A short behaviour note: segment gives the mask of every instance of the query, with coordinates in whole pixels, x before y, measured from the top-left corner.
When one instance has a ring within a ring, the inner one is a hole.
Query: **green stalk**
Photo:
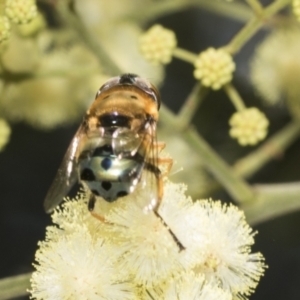
[[[230,2],[222,1],[200,0],[195,0],[194,2],[195,6],[200,7],[198,8],[204,9],[218,15],[226,17],[230,19],[231,20],[235,20],[243,23],[248,21],[253,15],[253,13],[251,9],[242,3],[236,2],[237,1]]]
[[[155,19],[159,18],[159,17],[174,13],[181,10],[186,9],[193,5],[194,0],[170,0],[168,1],[153,1],[153,3],[152,4],[148,4],[146,9],[141,10],[137,10],[133,12],[126,16],[126,19],[140,24],[146,24]]]
[[[30,273],[26,273],[28,274],[24,274],[0,279],[0,292],[1,290],[0,296],[0,300],[4,300],[11,299],[18,297],[23,296],[28,294],[27,290],[30,286],[30,278],[32,274]]]
[[[234,173],[230,166],[217,154],[195,130],[190,127],[182,131],[178,126],[177,118],[173,114],[173,113],[164,106],[163,106],[160,114],[162,123],[173,131],[175,130],[180,132],[182,138],[189,143],[189,145],[195,149],[199,153],[199,157],[203,160],[203,164],[215,177],[223,186],[234,199],[238,202],[242,203],[247,202],[253,200],[254,195],[250,187],[244,180]]]
[[[175,48],[174,53],[173,51],[173,56],[177,58],[192,64],[194,64],[198,56],[195,54],[184,49],[180,48]]]
[[[185,128],[191,123],[192,119],[196,113],[199,106],[202,102],[207,94],[209,90],[205,87],[199,83],[197,83],[192,90],[187,99],[183,105],[177,117],[179,123],[181,128]]]
[[[244,158],[240,159],[235,163],[233,167],[236,174],[244,177],[245,178],[249,177],[259,170],[260,170],[262,166],[269,162],[269,161],[278,157],[282,156],[284,152],[292,143],[295,139],[299,137],[300,131],[300,121],[293,120],[276,134],[270,138],[265,142],[256,150],[252,152]]]
[[[241,97],[238,92],[235,88],[230,82],[229,84],[225,85],[224,88],[225,92],[227,93],[228,97],[234,106],[237,111],[241,111],[245,109],[246,107]]]
[[[248,4],[253,10],[256,15],[260,15],[263,11],[264,8],[263,7],[259,1],[255,0],[246,0],[246,1]]]
[[[240,31],[241,32],[237,33],[228,45],[224,47],[225,50],[232,54],[233,54],[237,53],[252,36],[263,26],[267,19],[271,17],[272,16],[292,1],[290,0],[277,0],[264,9],[262,13],[258,16],[253,17]]]
[[[159,17],[168,15],[176,12],[182,10],[192,7],[206,10],[218,15],[226,17],[233,20],[236,20],[243,23],[247,21],[251,18],[253,14],[251,9],[242,3],[234,2],[229,3],[224,1],[198,0],[171,0],[167,1],[160,1],[154,2],[150,5],[148,5],[147,9],[141,11],[139,10],[128,15],[126,19],[142,24],[147,24],[152,21],[159,18]]]
[[[279,216],[299,210],[300,210],[300,203],[299,199],[300,191],[300,182],[293,183],[278,184],[262,185],[256,185],[253,187],[256,194],[256,199],[250,203],[246,203],[241,206],[241,209],[245,212],[247,220],[252,225],[264,222]]]

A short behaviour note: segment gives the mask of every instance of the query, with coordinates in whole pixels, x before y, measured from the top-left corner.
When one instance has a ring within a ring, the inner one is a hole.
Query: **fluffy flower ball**
[[[173,31],[167,29],[157,24],[152,27],[140,37],[139,44],[140,50],[142,54],[146,59],[152,63],[157,64],[161,63],[166,64],[170,62],[172,58],[173,51],[176,47],[177,43],[176,37]]]
[[[254,107],[248,108],[237,112],[233,114],[229,121],[231,128],[229,133],[231,137],[237,139],[239,144],[243,146],[250,145],[254,145],[265,138],[267,134],[267,130],[268,128],[269,122],[265,115],[261,111]]]
[[[119,263],[121,268],[128,271],[128,275],[133,276],[136,283],[146,287],[150,287],[160,283],[177,273],[181,270],[181,266],[178,260],[177,261],[179,249],[167,228],[159,217],[156,216],[153,212],[145,214],[141,208],[134,203],[129,204],[114,211],[108,218],[109,221],[117,226],[112,227],[112,233],[123,240],[122,245],[119,249],[121,259]]]
[[[36,259],[40,265],[36,265],[37,270],[33,275],[31,279],[32,288],[31,291],[34,299],[52,300],[61,299],[112,299],[116,300],[133,299],[132,288],[130,284],[121,282],[117,272],[113,265],[113,254],[101,238],[99,238],[95,241],[85,226],[81,224],[72,233],[61,236],[57,239],[39,244],[40,248],[36,254]]]
[[[182,194],[185,189],[182,185],[171,184],[172,188],[166,188],[164,201],[160,209],[161,213],[165,221],[185,247],[185,250],[180,252],[178,258],[186,271],[192,270],[197,274],[205,275],[205,279],[209,282],[234,296],[245,300],[249,294],[253,292],[265,268],[262,255],[259,253],[251,253],[251,246],[254,242],[254,233],[250,227],[246,222],[243,212],[233,205],[223,205],[220,201],[204,200],[200,200],[193,202],[191,198],[183,198]]]
[[[155,290],[149,290],[148,292],[152,299],[177,300],[185,300],[189,299],[194,300],[232,300],[232,296],[230,292],[225,291],[218,286],[210,282],[206,281],[205,276],[197,274],[192,271],[190,272],[184,272],[178,276],[172,278],[166,283],[166,287],[164,291]]]
[[[36,0],[6,0],[5,13],[10,20],[14,23],[18,24],[22,24],[30,22],[32,19],[36,17],[37,13],[37,7],[35,1]]]
[[[7,143],[9,139],[11,132],[11,130],[8,124],[4,119],[0,119],[0,151],[2,150]]]
[[[163,299],[228,300],[239,298],[245,300],[254,290],[265,269],[262,255],[258,253],[251,253],[251,246],[254,242],[254,233],[245,220],[244,214],[232,205],[222,205],[219,201],[205,200],[193,202],[191,198],[185,196],[185,186],[171,183],[166,180],[164,196],[158,211],[145,213],[141,205],[144,201],[139,202],[138,195],[131,194],[115,202],[112,207],[104,212],[102,205],[105,201],[98,200],[93,214],[105,216],[105,222],[93,217],[87,209],[88,194],[82,193],[75,202],[68,200],[61,209],[57,209],[52,216],[55,226],[48,227],[45,241],[40,243],[36,256],[36,269],[31,280],[31,296],[36,300],[63,299],[92,299],[96,300],[109,299],[140,299],[144,300]],[[178,246],[179,241],[185,249]]]
[[[10,35],[10,24],[8,18],[5,16],[0,16],[0,43],[4,41],[5,40],[7,40]]]
[[[194,77],[200,80],[204,86],[209,87],[215,90],[219,89],[224,85],[228,83],[232,80],[232,75],[235,69],[235,65],[232,58],[230,54],[221,49],[210,48],[205,51],[200,53],[194,64],[195,68],[194,73]]]

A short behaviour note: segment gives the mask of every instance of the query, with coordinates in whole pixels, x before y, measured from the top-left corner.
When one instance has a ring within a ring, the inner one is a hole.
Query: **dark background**
[[[25,124],[13,124],[11,140],[0,156],[0,278],[31,271],[38,240],[43,240],[45,232],[45,227],[50,224],[50,217],[43,212],[43,200],[64,154],[80,122],[76,124],[49,132],[38,131]],[[300,211],[263,223],[253,229],[259,230],[253,250],[262,252],[269,267],[251,299],[260,300],[271,299],[300,300]],[[180,46],[196,53],[210,46],[218,47],[227,43],[243,24],[200,10],[192,9],[168,16],[156,21],[176,32]],[[205,138],[223,157],[232,162],[238,157],[246,154],[250,149],[240,147],[228,137],[228,120],[234,109],[222,91],[221,91],[212,93],[205,100],[194,119],[194,123]],[[266,113],[271,122],[270,133],[274,133],[290,120],[289,114],[283,106],[274,108],[264,107],[258,99],[250,85],[248,76],[249,68],[248,63],[256,44],[263,38],[266,32],[262,31],[253,38],[235,57],[237,68],[234,77],[234,84],[241,93],[247,106],[258,106]],[[172,63],[166,67],[166,79],[161,91],[163,101],[175,111],[179,109],[195,82],[192,76],[192,66],[179,60],[174,59]],[[300,180],[299,166],[300,162],[300,142],[298,139],[280,160],[270,162],[259,172],[251,178],[251,182],[262,183],[288,182]],[[216,195],[220,198],[229,199],[224,193]]]

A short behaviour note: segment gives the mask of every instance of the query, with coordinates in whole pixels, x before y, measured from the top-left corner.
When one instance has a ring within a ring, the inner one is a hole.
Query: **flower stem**
[[[178,122],[176,117],[170,110],[163,106],[161,110],[161,119],[164,125],[172,130],[177,130],[181,132],[181,137],[185,140],[196,150],[203,161],[203,164],[216,178],[236,201],[242,203],[247,202],[252,200],[254,196],[250,186],[241,178],[233,172],[229,165],[212,149],[206,142],[194,129],[190,127],[182,131],[180,127],[178,129]]]
[[[260,15],[263,11],[264,8],[263,7],[259,1],[255,0],[246,0],[246,1],[251,8],[252,8],[256,15]]]
[[[0,296],[0,300],[3,300],[10,299],[26,295],[27,293],[26,289],[27,290],[30,286],[30,281],[31,273],[26,273],[28,274],[24,274],[0,279],[0,289],[1,293]]]
[[[254,200],[254,194],[251,188],[251,186],[240,177],[234,173],[231,167],[214,151],[198,133],[190,128],[190,129],[185,131],[182,136],[189,144],[197,150],[200,156],[204,166],[209,170],[228,192],[237,202],[242,203],[248,202]]]
[[[177,11],[188,8],[189,7],[193,4],[194,0],[174,0],[170,1],[156,1],[158,2],[153,1],[153,3],[149,4],[147,4],[147,9],[141,10],[137,10],[133,12],[126,16],[126,19],[142,24],[146,24],[150,21],[154,20],[162,16],[167,16],[165,15],[171,14]]]
[[[264,25],[265,21],[284,7],[289,3],[290,3],[290,0],[277,0],[264,9],[262,13],[258,16],[253,17],[234,37],[227,46],[224,47],[224,50],[228,51],[229,53],[233,54],[237,53],[250,38]]]
[[[248,7],[243,4],[235,2],[230,3],[218,1],[219,2],[208,0],[172,0],[168,1],[159,1],[148,4],[147,9],[142,11],[138,10],[126,16],[126,19],[132,21],[136,22],[140,24],[147,24],[152,21],[158,19],[159,17],[168,15],[180,10],[187,9],[191,7],[194,7],[206,10],[225,17],[242,22],[246,22],[251,18],[252,14],[252,10]]]
[[[257,171],[264,165],[271,160],[282,155],[284,151],[295,139],[299,137],[300,131],[300,121],[293,120],[287,125],[272,137],[270,138],[262,145],[255,151],[254,151],[245,157],[237,161],[234,166],[234,169],[237,174],[245,178],[249,177]]]
[[[180,127],[183,128],[187,127],[190,123],[195,114],[196,113],[199,106],[204,99],[208,92],[208,91],[209,90],[199,83],[197,83],[192,90],[187,99],[181,108],[181,109],[178,115],[177,116],[179,124],[180,122]]]
[[[197,59],[197,55],[184,49],[180,48],[176,48],[173,53],[173,56],[177,58],[192,64],[194,64],[196,59]]]
[[[251,9],[242,3],[235,2],[230,2],[230,3],[223,1],[218,1],[204,0],[198,1],[200,0],[195,0],[194,2],[195,6],[197,6],[202,9],[213,12],[215,14],[216,14],[227,17],[231,20],[236,20],[241,22],[245,22],[247,21],[252,17],[253,13]]]
[[[248,222],[253,225],[263,222],[284,214],[299,210],[300,208],[300,203],[299,199],[300,191],[300,182],[293,183],[257,185],[254,186],[254,190],[256,194],[256,200],[249,203],[245,203],[240,208],[244,210]]]
[[[241,111],[245,109],[246,107],[241,97],[238,92],[233,85],[229,83],[230,84],[225,85],[224,87],[225,91],[227,94],[232,103],[237,111]]]

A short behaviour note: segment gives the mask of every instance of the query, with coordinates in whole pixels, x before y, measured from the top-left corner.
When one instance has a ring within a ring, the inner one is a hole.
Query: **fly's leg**
[[[161,175],[162,177],[166,177],[170,172],[173,165],[173,159],[171,158],[167,158],[168,157],[164,158],[158,158],[158,165],[164,165],[166,166],[166,170],[164,170],[164,171]]]
[[[104,217],[100,215],[95,212],[94,211],[96,199],[96,196],[92,193],[91,192],[90,197],[88,203],[88,209],[93,217],[94,217],[100,221],[104,223],[108,223]]]
[[[160,173],[162,172],[155,174],[157,178],[158,198],[158,202],[157,207],[158,207],[161,201],[163,194],[163,178],[167,176],[169,174],[173,164],[173,159],[171,158],[163,157],[165,158],[158,157],[157,160],[157,164],[160,165],[165,165],[166,167],[166,171],[165,169],[163,173]],[[163,142],[156,142],[153,144],[153,148],[157,150],[157,153],[159,153],[165,148],[166,144]]]
[[[165,169],[161,176],[163,177],[167,176],[170,172],[171,169],[173,165],[173,160],[172,158],[164,157],[162,158],[158,157],[157,160],[158,165],[166,165],[166,171]],[[157,151],[157,153],[159,153],[165,148],[166,144],[165,142],[155,142],[153,146]]]
[[[160,219],[163,224],[168,230],[173,239],[177,245],[179,249],[179,251],[185,250],[185,248],[174,233],[168,226],[164,220],[160,215],[156,209],[154,212],[156,216]]]
[[[160,174],[157,179],[158,183],[158,202],[156,207],[154,211],[155,215],[161,220],[163,224],[168,230],[178,247],[180,252],[181,251],[185,249],[185,248],[174,233],[167,224],[159,213],[158,210],[162,199],[163,193],[163,178],[161,174]]]
[[[88,203],[88,210],[91,212],[93,212],[95,206],[96,198],[94,194],[92,193],[91,192],[90,197]]]
[[[154,146],[157,150],[159,154],[166,146],[166,143],[164,142],[157,142],[157,141],[154,143]]]
[[[167,224],[159,213],[158,211],[163,195],[163,175],[161,174],[160,173],[157,177],[158,198],[158,202],[156,207],[154,211],[155,215],[162,221],[163,225],[167,228],[173,239],[177,245],[180,251],[184,250],[185,248],[174,233]]]
[[[163,195],[163,178],[168,175],[172,167],[173,163],[173,159],[169,158],[158,158],[158,165],[162,164],[166,165],[166,169],[164,173],[160,173],[156,174],[157,180],[158,200],[157,206],[156,207],[154,211],[155,215],[161,220],[163,224],[168,230],[173,239],[177,245],[180,251],[184,250],[185,248],[179,240],[174,233],[169,227],[162,217],[161,216],[158,211]],[[158,143],[154,146],[160,151],[165,147],[165,143]]]

